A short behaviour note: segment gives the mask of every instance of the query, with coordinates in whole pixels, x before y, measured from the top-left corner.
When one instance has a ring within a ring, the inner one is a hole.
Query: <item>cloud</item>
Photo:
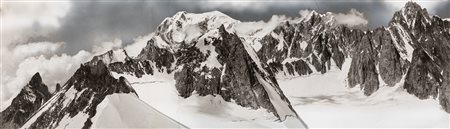
[[[182,0],[173,0],[168,2],[152,1],[112,2],[87,1],[83,2],[73,2],[69,11],[64,17],[59,20],[60,23],[59,28],[44,36],[45,41],[59,42],[64,40],[67,44],[63,51],[69,54],[74,54],[81,50],[92,50],[94,44],[117,39],[121,39],[124,46],[132,42],[133,38],[153,32],[165,17],[173,16],[177,11],[184,11],[196,13],[217,10],[223,12],[237,20],[246,21],[257,21],[262,20],[267,21],[271,19],[272,15],[277,15],[282,14],[291,17],[298,16],[298,10],[309,9],[318,10],[319,13],[331,12],[340,13],[347,13],[349,8],[354,8],[364,13],[364,15],[371,24],[367,24],[372,28],[378,27],[387,24],[398,6],[389,6],[394,3],[402,6],[404,2],[377,1],[371,0],[356,1],[304,0],[295,1],[289,0],[257,0],[243,1],[233,0],[229,1],[217,0],[186,1]],[[441,2],[428,2],[431,3],[443,3]]]
[[[93,46],[93,50],[92,50],[95,55],[102,54],[110,50],[114,50],[120,48],[122,48],[122,41],[119,39],[114,39],[113,41],[109,41],[100,43]]]
[[[311,14],[312,10],[300,10],[299,12],[299,16],[300,15],[302,19],[306,17]]]
[[[137,57],[137,56],[147,44],[148,40],[152,38],[150,37],[153,37],[154,33],[150,33],[150,34],[144,36],[140,36],[134,39],[134,43],[132,43],[124,47],[124,51],[125,49],[127,53],[130,57]]]
[[[19,63],[15,74],[11,75],[1,75],[3,76],[1,92],[2,92],[2,98],[5,103],[2,103],[2,111],[5,105],[9,105],[8,101],[18,93],[22,87],[26,85],[32,76],[37,72],[39,72],[43,79],[43,81],[49,88],[49,90],[53,91],[55,87],[56,83],[64,84],[73,74],[80,66],[80,64],[84,63],[92,58],[92,54],[85,51],[81,51],[76,54],[72,56],[66,54],[58,55],[54,55],[49,58],[47,58],[43,55],[33,57],[29,57]]]
[[[171,10],[171,6],[164,2],[161,3],[157,2],[141,2],[138,1],[134,2],[112,2],[108,3],[102,2],[74,2],[72,10],[67,15],[64,19],[61,19],[61,28],[50,34],[48,40],[53,41],[63,41],[67,43],[67,46],[64,51],[69,54],[74,54],[81,50],[92,50],[94,45],[98,45],[103,42],[111,41],[117,39],[122,40],[122,44],[128,44],[132,42],[135,37],[151,33],[161,22],[165,17],[173,15],[177,10]]]
[[[335,13],[329,12],[324,14],[328,17],[326,18],[331,18],[334,20],[335,24],[348,26],[349,27],[367,27],[368,23],[369,23],[363,13],[357,10],[352,8],[346,13]],[[300,10],[299,13],[302,19],[309,16],[314,11],[310,10]]]
[[[17,58],[21,59],[25,57],[27,57],[39,55],[52,55],[59,51],[64,45],[64,43],[62,42],[55,43],[49,42],[34,42],[36,43],[21,44],[16,46],[13,51],[13,54],[17,60]]]
[[[15,29],[32,26],[34,24],[38,24],[44,26],[59,27],[60,25],[59,19],[65,16],[70,9],[70,3],[67,1],[61,1],[59,2],[20,2],[16,3],[12,2],[7,2],[3,4],[1,14],[3,18],[3,31],[7,31],[11,29]]]
[[[259,12],[267,11],[269,5],[268,2],[273,3],[278,1],[257,0],[247,1],[230,0],[232,1],[214,0],[208,0],[206,1],[201,1],[202,5],[208,5],[206,6],[198,6],[201,8],[205,10],[216,9],[232,10],[239,11],[249,11],[247,10]]]
[[[2,48],[6,47],[12,44],[18,44],[26,42],[31,37],[43,36],[47,35],[51,32],[59,28],[61,24],[60,19],[66,16],[70,9],[72,5],[67,1],[62,1],[58,2],[7,2],[3,3],[1,8],[2,24]]]
[[[64,17],[69,11],[71,7],[70,1],[61,1],[56,3],[46,2],[7,2],[3,3],[1,9],[2,25],[2,29],[1,38],[2,42],[0,47],[2,63],[1,62],[2,75],[5,74],[10,75],[15,72],[17,68],[17,64],[21,62],[27,56],[32,56],[35,54],[30,54],[27,50],[26,54],[18,53],[21,50],[25,49],[26,46],[16,49],[16,47],[25,44],[30,45],[35,43],[30,43],[30,39],[34,37],[38,37],[47,35],[51,32],[59,28],[61,24],[60,25],[59,19]],[[41,45],[36,46],[42,46],[43,43],[36,42]],[[41,52],[44,50],[40,49],[37,51]],[[12,58],[14,57],[21,57],[19,58]]]
[[[360,12],[355,9],[351,9],[348,13],[343,13],[331,14],[334,18],[335,19],[337,24],[340,24],[345,25],[350,27],[361,26],[367,26],[368,22],[368,21],[364,16],[364,14]]]
[[[294,18],[283,15],[273,15],[271,18],[271,19],[266,22],[261,20],[262,21],[252,22],[241,22],[235,25],[235,29],[237,33],[237,34],[242,35],[240,34],[247,35],[265,35],[269,33],[274,29],[282,22],[286,21],[290,21],[294,19]]]
[[[3,3],[1,8],[2,26],[2,34],[1,32],[2,42],[0,47],[1,55],[1,63],[0,67],[1,71],[1,97],[1,106],[3,110],[4,104],[9,105],[8,101],[13,95],[18,93],[22,87],[26,84],[34,73],[38,71],[49,71],[53,65],[50,63],[43,64],[33,60],[41,60],[48,59],[45,57],[53,57],[48,60],[52,60],[56,59],[54,55],[62,51],[60,50],[66,45],[62,42],[49,42],[45,41],[35,42],[29,41],[36,37],[45,36],[61,27],[60,19],[64,17],[69,12],[71,5],[69,1],[60,1],[58,2],[7,2]],[[35,67],[27,70],[24,68],[27,67]],[[65,77],[61,75],[56,75],[54,77]],[[60,69],[54,69],[57,70],[62,70],[59,72],[67,72]]]

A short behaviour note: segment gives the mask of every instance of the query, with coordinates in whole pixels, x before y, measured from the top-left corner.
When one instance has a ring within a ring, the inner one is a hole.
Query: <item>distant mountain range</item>
[[[30,81],[13,100],[10,106],[1,112],[0,124],[2,128],[75,128],[111,127],[100,123],[108,123],[105,114],[120,117],[126,117],[130,114],[135,114],[136,118],[143,120],[155,120],[156,116],[160,121],[150,124],[145,121],[138,122],[131,120],[113,121],[109,123],[123,122],[116,125],[122,128],[130,127],[135,128],[139,127],[152,128],[158,127],[189,128],[185,124],[175,120],[155,110],[139,98],[138,93],[146,93],[147,91],[136,90],[137,80],[150,80],[157,77],[167,77],[175,82],[173,86],[179,96],[185,100],[193,96],[210,96],[221,97],[224,101],[253,110],[262,109],[273,115],[273,119],[283,123],[288,127],[308,128],[306,124],[296,112],[278,84],[277,79],[302,76],[316,73],[325,74],[334,66],[340,69],[345,61],[352,61],[347,77],[349,87],[359,87],[364,94],[369,96],[378,90],[381,85],[393,86],[401,83],[406,91],[420,99],[436,99],[447,113],[450,113],[450,22],[437,16],[430,16],[426,10],[416,3],[408,2],[402,9],[396,12],[387,26],[365,31],[337,24],[331,14],[320,14],[313,11],[306,17],[287,20],[268,26],[246,26],[245,33],[237,31],[241,22],[217,11],[198,14],[183,12],[178,12],[174,16],[166,18],[157,28],[148,43],[136,57],[129,56],[125,50],[112,50],[94,57],[91,61],[84,63],[64,85],[58,86],[54,93],[50,93],[38,73],[34,75]],[[130,110],[146,110],[136,112]]]

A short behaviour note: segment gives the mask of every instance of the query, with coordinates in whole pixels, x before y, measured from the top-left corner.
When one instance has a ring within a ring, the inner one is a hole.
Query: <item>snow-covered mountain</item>
[[[352,29],[345,26],[333,25],[332,18],[330,15],[313,12],[306,18],[297,23],[285,22],[276,27],[271,33],[265,36],[259,41],[262,45],[257,54],[263,62],[267,62],[272,70],[277,73],[279,79],[288,76],[298,76],[310,74],[314,72],[324,73],[332,67],[336,67],[341,68],[346,58],[352,58],[351,63],[350,70],[348,74],[348,86],[353,87],[358,86],[369,96],[378,90],[380,85],[386,84],[389,86],[393,86],[398,83],[404,83],[404,88],[410,93],[421,99],[434,98],[438,97],[443,108],[449,113],[449,101],[448,89],[449,55],[450,49],[449,42],[450,38],[449,22],[441,19],[437,16],[429,16],[428,12],[416,3],[412,2],[408,2],[405,7],[395,13],[388,26],[379,28],[369,31],[364,31]]]
[[[364,95],[369,96],[378,93],[381,85],[396,86],[401,84],[407,93],[414,95],[421,99],[433,98],[438,99],[444,111],[450,112],[450,23],[436,16],[429,16],[427,11],[414,2],[409,2],[400,11],[396,12],[388,26],[368,31],[359,30],[336,24],[332,13],[320,14],[313,10],[308,16],[281,21],[268,26],[256,26],[252,28],[220,12],[215,11],[198,14],[183,12],[178,12],[172,17],[166,18],[157,28],[147,44],[136,57],[131,57],[122,49],[108,51],[81,65],[71,78],[55,94],[49,94],[38,73],[13,101],[11,106],[1,113],[2,127],[15,128],[132,128],[183,128],[240,127],[307,128],[306,124],[291,104],[284,92],[288,92],[292,96],[291,91],[282,90],[279,80],[300,77],[307,77],[313,74],[325,75],[332,69],[343,70],[344,64],[348,64],[346,78],[348,87],[360,87]]]
[[[243,112],[254,110],[260,110],[243,118],[238,115],[228,119],[228,123],[242,120],[247,121],[249,127],[254,127],[254,119],[261,119],[260,123],[268,122],[273,123],[263,126],[276,127],[306,127],[280,89],[276,80],[266,64],[260,61],[252,47],[240,41],[239,37],[235,33],[229,32],[233,24],[239,22],[222,13],[216,11],[200,14],[193,14],[181,12],[170,18],[165,19],[146,46],[137,57],[133,58],[128,56],[127,52],[123,50],[112,50],[100,55],[96,56],[90,61],[83,64],[55,95],[29,118],[21,127],[26,128],[73,128],[110,127],[102,123],[106,122],[98,116],[118,115],[123,114],[124,109],[117,109],[118,107],[133,109],[135,105],[146,106],[141,104],[132,104],[124,106],[119,106],[116,98],[111,101],[107,96],[125,96],[120,94],[133,97],[124,97],[130,101],[137,101],[137,94],[144,94],[152,92],[138,86],[143,84],[148,87],[152,87],[151,81],[161,81],[169,83],[172,90],[166,90],[165,93],[176,92],[172,97],[183,99],[187,99],[192,96],[197,96],[201,98],[209,98],[213,101],[219,102],[217,106],[233,106],[232,110]],[[175,111],[171,110],[163,112],[162,106],[148,101],[156,98],[139,98],[156,107],[152,112],[160,113],[160,117],[168,119],[156,125],[145,123],[134,123],[130,121],[123,121],[116,126],[123,127],[174,127],[185,128],[184,124],[195,126],[181,119],[173,119],[164,115]],[[156,119],[156,116],[143,116],[143,119],[149,120]],[[195,103],[205,100],[190,100]],[[98,106],[102,103],[107,103],[106,106]],[[205,107],[197,107],[196,110],[200,110]],[[110,111],[109,106],[116,110]],[[166,80],[149,78],[164,78]],[[133,87],[138,87],[137,93]],[[228,112],[237,115],[234,111]],[[164,125],[164,122],[173,124]],[[166,103],[177,103],[173,101]],[[139,109],[146,109],[144,106]],[[241,126],[241,124],[231,126]]]

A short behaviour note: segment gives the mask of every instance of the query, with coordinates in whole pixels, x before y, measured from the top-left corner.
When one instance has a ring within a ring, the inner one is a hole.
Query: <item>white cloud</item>
[[[58,27],[60,26],[59,19],[65,16],[70,9],[70,5],[69,1],[61,1],[57,2],[18,2],[16,3],[12,2],[8,2],[4,3],[2,7],[2,11],[1,15],[3,16],[3,30],[6,31],[13,29],[15,29],[32,26],[34,24],[39,24],[42,26],[47,26]]]
[[[302,19],[308,16],[312,11],[310,10],[301,10],[300,9],[299,14],[301,16],[301,20]]]
[[[57,29],[60,27],[60,19],[64,17],[69,11],[71,7],[71,3],[68,1],[61,1],[57,2],[4,2],[1,8],[2,24],[2,34],[1,32],[2,40],[2,48],[11,47],[10,45],[25,43],[29,37],[40,36],[44,36]]]
[[[147,44],[148,40],[152,38],[151,37],[155,34],[154,33],[150,33],[150,34],[143,36],[138,37],[134,39],[134,43],[128,45],[124,47],[124,51],[125,49],[127,53],[130,57],[136,57]]]
[[[29,37],[44,36],[55,30],[59,29],[60,25],[59,19],[64,17],[70,9],[70,3],[59,2],[55,3],[47,2],[37,3],[9,3],[1,8],[1,13],[3,21],[1,52],[2,61],[0,66],[1,70],[1,98],[0,111],[10,105],[11,101],[29,81],[32,76],[37,72],[42,76],[44,83],[48,85],[50,90],[54,90],[56,83],[64,84],[73,74],[78,69],[82,63],[89,61],[93,55],[100,54],[112,49],[123,48],[123,43],[119,38],[112,41],[99,43],[92,48],[92,52],[88,52],[83,50],[74,55],[66,55],[62,50],[67,44],[63,42],[28,42]],[[146,44],[151,34],[149,35],[136,38],[134,43],[124,47],[132,55],[137,55]],[[35,29],[37,23],[41,29]]]
[[[119,39],[115,39],[112,41],[102,42],[96,45],[94,45],[92,51],[95,55],[102,54],[110,50],[114,50],[120,48],[122,48],[122,41]]]
[[[333,21],[334,19],[335,24],[341,25],[345,25],[349,27],[365,27],[368,25],[368,21],[365,17],[363,13],[358,11],[358,10],[352,8],[346,13],[335,13],[329,12],[325,14],[326,16],[326,18],[332,18]],[[308,10],[300,10],[299,12],[301,19],[311,16],[311,13],[314,11]]]
[[[309,1],[302,1],[282,0],[204,0],[206,1],[201,1],[200,5],[203,5],[198,7],[208,10],[214,9],[215,10],[220,9],[238,11],[246,11],[265,12],[270,11],[271,8],[281,5],[292,6],[298,6],[300,5],[304,7],[305,6],[313,6],[314,4],[313,2]]]
[[[236,23],[235,29],[237,33],[237,34],[242,35],[265,35],[269,33],[278,26],[281,22],[294,20],[293,19],[293,18],[285,16],[286,15],[273,15],[269,21],[265,22],[266,21],[248,22],[241,22],[237,24]]]
[[[271,5],[264,2],[256,0],[257,1],[245,1],[233,0],[229,1],[217,0],[207,0],[206,2],[207,6],[200,6],[201,8],[206,9],[222,9],[231,10],[242,11],[246,10],[259,11],[266,11],[268,8],[269,5]]]
[[[69,12],[71,5],[70,1],[59,1],[57,2],[6,2],[2,4],[1,11],[2,23],[1,44],[0,48],[1,54],[1,63],[0,67],[1,71],[1,88],[1,105],[3,109],[5,103],[9,105],[6,100],[9,100],[12,96],[12,94],[18,93],[22,87],[26,84],[34,73],[40,71],[47,73],[51,67],[54,67],[51,62],[43,63],[47,60],[51,61],[57,59],[58,56],[54,56],[48,59],[44,58],[53,55],[60,51],[64,47],[64,43],[40,42],[28,42],[30,37],[45,36],[51,32],[59,28],[61,24],[59,19],[64,17]],[[60,69],[56,69],[60,72],[69,72]],[[55,74],[55,78],[64,76]],[[71,57],[67,55],[61,55],[61,57]],[[39,62],[37,60],[44,61],[44,62]],[[29,66],[28,70],[24,69]]]
[[[360,12],[355,9],[351,9],[349,12],[345,13],[330,14],[335,17],[333,18],[335,19],[337,24],[339,24],[346,25],[350,27],[359,26],[366,26],[368,24],[368,20],[364,17],[364,14]]]
[[[66,43],[60,42],[56,43],[48,42],[34,42],[36,43],[31,43],[18,45],[14,48],[13,53],[15,57],[15,58],[19,58],[21,59],[25,57],[27,57],[39,55],[52,55],[59,51],[64,45]]]
[[[21,62],[27,56],[34,56],[33,54],[24,56],[23,54],[18,55],[14,51],[17,45],[24,44],[33,44],[26,41],[31,37],[40,36],[45,36],[50,32],[56,29],[60,26],[59,19],[65,16],[68,12],[70,10],[71,4],[69,1],[60,1],[58,2],[6,2],[2,4],[1,11],[2,22],[1,45],[0,47],[2,63],[1,61],[2,74],[10,75],[14,73],[17,68],[17,64]],[[36,29],[37,25],[39,25],[39,29]],[[14,57],[22,57],[20,58],[12,58]]]

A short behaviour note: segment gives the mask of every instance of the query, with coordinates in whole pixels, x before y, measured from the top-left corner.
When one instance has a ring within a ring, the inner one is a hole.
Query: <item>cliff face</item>
[[[220,95],[227,101],[234,100],[237,104],[245,107],[249,107],[254,109],[263,108],[267,109],[275,115],[279,117],[279,115],[269,98],[272,95],[266,90],[262,81],[270,82],[270,88],[275,88],[278,93],[273,97],[280,97],[293,113],[288,115],[297,116],[295,112],[290,105],[289,102],[281,91],[273,75],[267,68],[266,64],[259,62],[252,48],[242,43],[237,35],[232,33],[228,33],[222,25],[219,29],[220,39],[212,40],[212,43],[205,43],[211,45],[215,48],[207,53],[215,53],[213,57],[217,59],[220,68],[213,68],[211,69],[205,66],[199,67],[203,63],[212,63],[211,61],[199,54],[199,56],[180,56],[177,63],[184,64],[179,72],[175,72],[176,87],[182,97],[189,97],[194,91],[202,96],[209,95]],[[175,55],[196,55],[194,54],[185,54],[182,52],[197,52],[194,50],[181,51]],[[257,76],[263,76],[260,81]]]

